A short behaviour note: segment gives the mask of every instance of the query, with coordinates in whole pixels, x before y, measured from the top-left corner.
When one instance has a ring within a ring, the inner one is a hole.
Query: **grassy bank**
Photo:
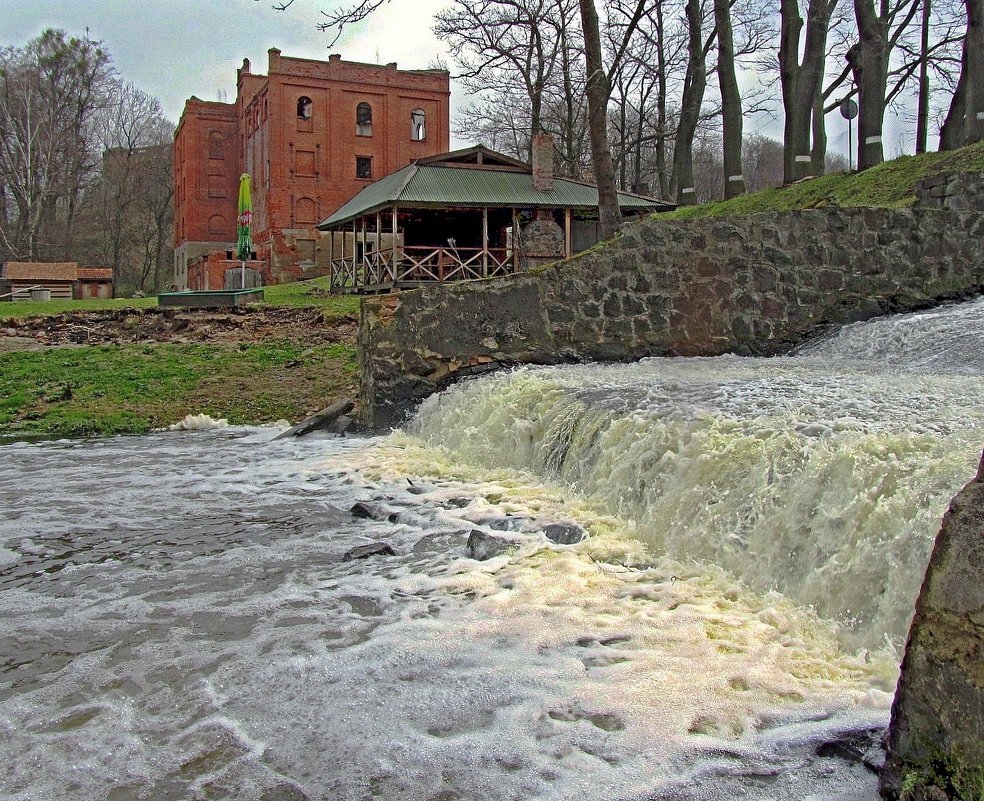
[[[357,384],[357,369],[353,344],[322,345],[310,348],[284,341],[266,341],[234,347],[209,345],[118,345],[21,351],[0,355],[0,436],[45,435],[72,436],[95,434],[141,433],[177,422],[187,415],[203,413],[238,424],[253,424],[281,419],[296,420],[340,397],[354,397]]]
[[[829,175],[801,182],[787,187],[769,189],[720,202],[680,208],[673,212],[656,216],[661,219],[678,219],[828,207],[832,206],[851,207],[861,206],[900,207],[911,205],[915,200],[915,187],[918,180],[924,176],[953,171],[984,171],[984,141],[968,147],[944,153],[929,153],[918,156],[905,156],[859,173]]]
[[[353,295],[333,296],[328,293],[326,277],[308,281],[265,287],[263,305],[277,307],[313,307],[322,309],[325,319],[356,313],[359,308],[359,298]],[[71,311],[152,308],[158,306],[156,297],[143,298],[128,298],[104,299],[0,302],[0,321],[7,319],[52,315]]]

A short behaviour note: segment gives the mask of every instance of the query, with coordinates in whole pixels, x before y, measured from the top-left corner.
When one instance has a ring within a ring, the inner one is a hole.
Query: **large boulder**
[[[918,599],[904,657],[887,740],[888,758],[882,777],[882,794],[895,799],[902,794],[911,799],[942,797],[940,789],[950,798],[979,798],[984,790],[984,457],[976,477],[953,500],[943,520]]]

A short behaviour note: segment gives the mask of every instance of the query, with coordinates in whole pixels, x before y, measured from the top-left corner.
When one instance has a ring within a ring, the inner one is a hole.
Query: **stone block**
[[[984,479],[984,460],[976,477],[954,498],[941,526],[919,596],[902,665],[887,741],[888,761],[881,780],[884,792],[897,796],[906,772],[926,767],[931,760],[945,760],[955,769],[975,770],[984,777]]]

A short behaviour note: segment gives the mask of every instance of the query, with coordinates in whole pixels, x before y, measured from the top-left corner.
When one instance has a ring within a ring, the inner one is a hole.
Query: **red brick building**
[[[449,74],[441,70],[398,70],[395,64],[375,65],[344,61],[332,54],[327,62],[283,57],[278,49],[269,50],[268,75],[253,75],[247,59],[238,73],[236,102],[228,104],[189,98],[176,131],[174,150],[175,202],[175,284],[178,289],[188,288],[188,265],[206,253],[234,248],[239,175],[247,171],[253,178],[253,236],[258,260],[266,263],[272,280],[279,283],[328,273],[328,239],[315,226],[371,182],[422,157],[449,150]],[[336,237],[336,256],[354,243]]]

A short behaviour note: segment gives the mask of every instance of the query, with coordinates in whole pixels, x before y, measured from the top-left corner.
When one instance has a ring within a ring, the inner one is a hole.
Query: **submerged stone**
[[[387,556],[395,556],[396,552],[388,543],[380,542],[376,542],[363,545],[357,546],[347,551],[343,556],[343,561],[351,561],[359,559],[365,559],[376,555]]]
[[[570,545],[579,543],[588,537],[586,530],[578,524],[567,522],[550,523],[543,527],[543,532],[548,539],[557,544],[564,545]]]

